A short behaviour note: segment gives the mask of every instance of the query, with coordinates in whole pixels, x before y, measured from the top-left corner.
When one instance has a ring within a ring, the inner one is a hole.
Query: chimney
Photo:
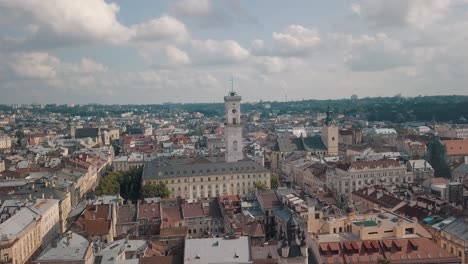
[[[285,240],[284,239],[283,244],[281,250],[281,255],[283,258],[287,258],[289,255],[289,249],[290,249],[287,241]]]

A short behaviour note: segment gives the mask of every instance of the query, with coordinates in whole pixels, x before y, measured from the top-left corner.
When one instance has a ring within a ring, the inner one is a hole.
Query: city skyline
[[[234,89],[241,94],[246,102],[277,101],[310,99],[332,99],[347,98],[356,93],[359,97],[392,96],[399,94],[406,96],[450,94],[467,95],[468,52],[463,47],[467,45],[468,2],[464,0],[403,0],[393,1],[375,0],[319,2],[301,1],[285,4],[279,1],[213,1],[207,0],[141,1],[137,4],[124,1],[93,0],[74,2],[50,1],[0,0],[0,104],[25,103],[51,103],[156,104],[166,102],[184,103],[203,102],[218,102],[231,88],[230,77],[234,78]]]

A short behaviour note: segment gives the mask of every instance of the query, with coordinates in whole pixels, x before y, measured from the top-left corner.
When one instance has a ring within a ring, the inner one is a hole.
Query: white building
[[[11,138],[7,136],[0,136],[0,149],[7,149],[11,148],[12,142],[11,143]]]
[[[448,131],[441,133],[441,136],[446,137],[457,138],[464,139],[468,139],[468,128],[453,128]]]
[[[228,95],[224,97],[225,105],[226,118],[225,127],[225,141],[226,151],[225,158],[226,162],[236,162],[243,159],[242,130],[241,118],[240,107],[241,96],[237,95],[233,90]]]
[[[363,161],[347,163],[338,163],[335,168],[328,169],[326,175],[326,183],[328,188],[333,192],[335,196],[344,195],[344,198],[351,199],[351,192],[358,190],[366,186],[378,184],[391,186],[402,183],[413,183],[413,173],[407,171],[407,167],[398,161],[394,160],[380,160],[376,161]]]

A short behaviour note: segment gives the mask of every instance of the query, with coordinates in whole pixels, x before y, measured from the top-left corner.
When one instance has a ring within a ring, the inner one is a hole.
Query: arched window
[[[233,151],[238,151],[238,143],[235,139],[233,142]]]

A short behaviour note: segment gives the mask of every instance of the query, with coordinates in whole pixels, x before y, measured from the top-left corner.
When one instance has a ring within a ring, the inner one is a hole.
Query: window
[[[236,118],[232,118],[232,124],[236,125],[237,123],[237,119]]]

